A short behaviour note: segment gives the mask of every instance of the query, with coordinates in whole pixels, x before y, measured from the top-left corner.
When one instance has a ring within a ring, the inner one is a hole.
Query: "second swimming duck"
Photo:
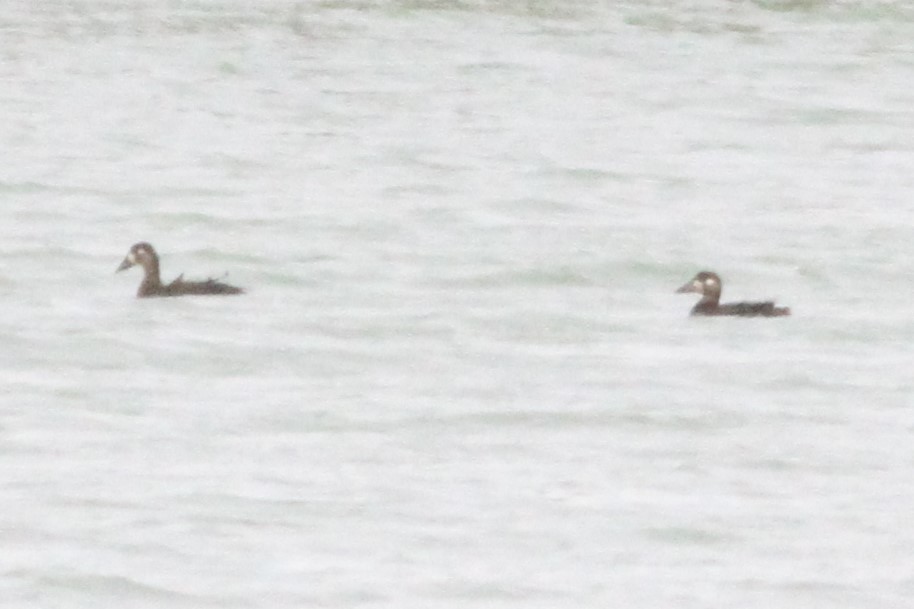
[[[790,315],[790,308],[775,306],[773,301],[757,302],[741,302],[721,305],[719,302],[722,289],[722,283],[720,277],[712,272],[702,271],[691,280],[675,291],[679,293],[688,293],[693,292],[701,294],[702,298],[692,309],[690,315],[695,316],[732,316],[755,317],[774,317]]]
[[[137,298],[154,297],[167,297],[189,295],[231,295],[244,293],[243,289],[216,280],[211,278],[204,281],[187,281],[183,280],[183,274],[169,284],[163,284],[160,279],[159,258],[154,248],[148,242],[141,242],[133,245],[116,271],[119,272],[138,264],[144,269],[144,278],[137,292]]]

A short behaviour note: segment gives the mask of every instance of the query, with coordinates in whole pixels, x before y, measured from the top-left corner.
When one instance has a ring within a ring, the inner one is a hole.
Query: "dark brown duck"
[[[244,293],[243,289],[221,282],[211,278],[204,281],[185,281],[182,275],[170,283],[166,284],[161,283],[158,255],[152,246],[144,241],[132,246],[127,255],[115,272],[119,272],[138,264],[144,269],[144,278],[139,287],[137,294],[137,298],[154,297],[167,297],[189,295],[231,295]]]
[[[786,307],[776,307],[773,301],[757,302],[742,302],[719,305],[722,288],[721,278],[713,272],[704,271],[699,273],[691,280],[675,291],[679,293],[700,293],[702,297],[689,313],[693,316],[731,316],[754,317],[777,317],[790,315],[790,309]]]

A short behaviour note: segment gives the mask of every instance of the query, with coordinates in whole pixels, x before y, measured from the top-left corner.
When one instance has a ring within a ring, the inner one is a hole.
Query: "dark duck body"
[[[757,302],[740,302],[721,305],[719,302],[722,288],[722,283],[719,276],[712,272],[703,271],[699,273],[691,280],[675,291],[679,293],[696,293],[701,294],[702,298],[692,309],[690,315],[695,316],[729,316],[752,317],[777,317],[790,315],[790,309],[786,307],[776,307],[773,301]]]
[[[166,284],[161,283],[158,255],[150,244],[145,242],[140,242],[132,246],[127,255],[116,271],[119,272],[138,264],[144,269],[144,276],[137,293],[137,298],[154,297],[168,297],[188,295],[231,295],[244,293],[243,289],[221,282],[211,278],[204,281],[185,281],[182,275],[170,283]]]

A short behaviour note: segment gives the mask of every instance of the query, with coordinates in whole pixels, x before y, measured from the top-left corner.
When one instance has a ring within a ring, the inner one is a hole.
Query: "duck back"
[[[764,302],[745,302],[731,303],[720,305],[708,303],[700,303],[693,308],[691,314],[695,316],[728,316],[751,317],[769,317],[790,316],[790,309],[787,307],[776,307],[773,301],[766,301]]]
[[[164,286],[162,296],[201,295],[224,295],[243,294],[245,290],[222,282],[212,278],[209,278],[203,281],[189,281],[183,280],[183,274],[170,283]]]

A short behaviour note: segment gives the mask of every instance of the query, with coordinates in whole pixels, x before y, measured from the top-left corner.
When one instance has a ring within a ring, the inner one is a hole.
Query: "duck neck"
[[[161,287],[160,273],[158,260],[154,259],[144,264],[144,278],[140,287],[140,294],[148,293]]]
[[[700,305],[709,306],[718,306],[721,294],[719,290],[711,290],[704,292],[701,299],[699,302]]]

